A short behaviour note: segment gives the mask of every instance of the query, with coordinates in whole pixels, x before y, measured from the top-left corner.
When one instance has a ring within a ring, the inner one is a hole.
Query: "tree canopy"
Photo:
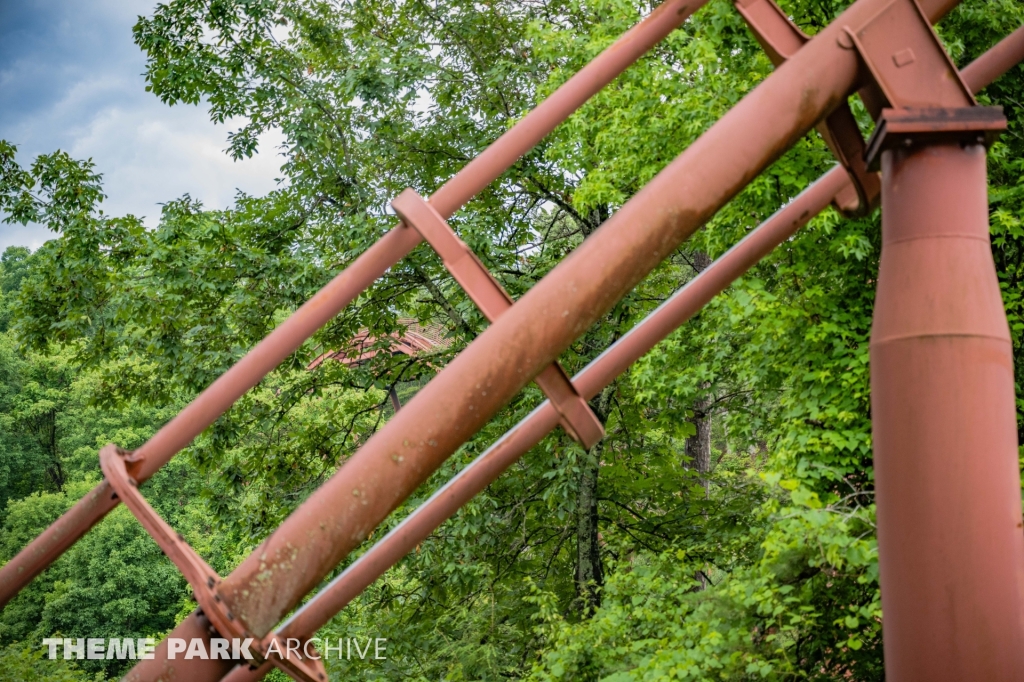
[[[868,346],[880,247],[879,216],[846,220],[830,209],[780,247],[592,401],[609,435],[589,453],[556,431],[332,620],[320,636],[388,638],[387,660],[328,660],[331,678],[432,680],[883,679],[882,642],[872,475]],[[214,124],[237,122],[226,138],[230,155],[280,154],[282,182],[267,196],[239,195],[228,210],[210,210],[189,196],[169,197],[153,230],[138,217],[104,214],[102,168],[59,151],[25,162],[11,143],[0,140],[0,208],[6,222],[46,224],[55,236],[36,251],[9,247],[0,261],[0,561],[6,561],[100,479],[97,450],[108,442],[135,448],[396,222],[388,202],[407,186],[428,195],[654,6],[628,0],[169,0],[138,20],[133,37],[146,56],[146,88],[168,106],[204,104]],[[221,574],[226,574],[393,415],[392,390],[404,401],[487,326],[483,317],[424,244],[313,337],[141,489],[158,510]],[[449,222],[514,298],[518,298],[773,69],[730,2],[712,0],[453,217]],[[118,508],[0,613],[1,668],[55,680],[105,678],[126,672],[124,661],[46,661],[37,654],[42,637],[161,637],[196,606],[184,581],[124,507]],[[571,375],[835,163],[815,132],[778,160],[562,356]],[[1011,127],[989,153],[992,246],[1014,340],[1019,396],[1024,362],[1024,180],[1024,67],[1017,67],[978,96],[983,103],[1004,104]],[[1013,0],[965,0],[937,29],[961,67],[1024,22],[1024,6]],[[385,532],[539,403],[543,396],[532,386],[511,402],[385,523]],[[314,360],[365,332],[382,347],[411,321],[441,329],[447,343],[415,356],[384,352],[359,365]],[[829,24],[847,0],[785,0],[781,6],[809,35]],[[281,149],[259,148],[260,135],[273,127],[284,134]],[[865,131],[872,124],[863,108],[854,109]],[[1024,436],[1024,400],[1018,399],[1018,424]]]

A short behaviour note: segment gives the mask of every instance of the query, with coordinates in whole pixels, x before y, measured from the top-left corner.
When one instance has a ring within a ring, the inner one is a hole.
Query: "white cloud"
[[[9,246],[26,246],[33,250],[37,249],[46,241],[56,236],[51,232],[40,225],[27,225],[29,226],[0,224],[0,253]]]
[[[112,107],[99,111],[67,149],[76,158],[93,158],[104,177],[104,187],[108,197],[103,206],[104,211],[115,216],[128,213],[145,217],[147,226],[155,227],[160,213],[159,204],[187,193],[209,208],[220,209],[230,207],[238,188],[255,196],[274,190],[282,159],[276,151],[284,140],[278,132],[272,131],[261,138],[260,153],[250,159],[234,162],[225,152],[227,127],[211,125],[204,111],[193,107],[165,107],[154,101],[137,107]]]
[[[238,189],[257,196],[275,188],[282,159],[277,149],[284,138],[274,130],[262,137],[260,151],[254,158],[235,162],[225,152],[228,132],[238,124],[215,125],[208,119],[206,107],[166,106],[144,90],[144,55],[132,44],[131,27],[138,14],[152,11],[153,1],[80,3],[75,0],[42,0],[39,4],[15,6],[0,0],[0,113],[0,137],[19,145],[19,162],[29,164],[36,155],[62,149],[77,158],[92,158],[103,178],[107,199],[101,207],[107,214],[144,216],[147,226],[155,226],[160,214],[160,203],[189,194],[213,210],[230,206]],[[0,251],[13,244],[37,247],[53,234],[38,226],[0,225]]]

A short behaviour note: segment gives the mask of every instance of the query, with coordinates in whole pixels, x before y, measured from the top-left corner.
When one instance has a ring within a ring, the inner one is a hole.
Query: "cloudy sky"
[[[204,107],[166,106],[144,90],[144,56],[132,41],[131,28],[139,14],[149,14],[156,3],[151,0],[0,0],[0,136],[19,147],[19,162],[27,166],[37,154],[63,149],[76,158],[92,158],[103,177],[107,196],[102,209],[110,215],[135,214],[154,227],[161,211],[159,204],[187,193],[211,208],[229,207],[238,188],[252,194],[263,194],[274,187],[282,159],[274,149],[281,140],[273,135],[262,141],[261,153],[252,159],[234,163],[224,152],[229,127],[211,124]],[[36,247],[54,235],[40,226],[0,225],[0,251],[12,244]]]

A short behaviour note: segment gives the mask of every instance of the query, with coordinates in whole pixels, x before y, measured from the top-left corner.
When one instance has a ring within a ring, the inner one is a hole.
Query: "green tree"
[[[21,282],[28,270],[28,262],[31,255],[30,249],[25,247],[11,246],[6,248],[0,258],[0,333],[7,331],[11,314],[9,309],[13,299],[20,287]]]
[[[588,454],[559,432],[544,441],[327,625],[320,635],[388,637],[387,662],[332,662],[332,675],[385,679],[560,679],[747,678],[882,679],[881,625],[874,530],[867,349],[880,244],[877,215],[849,221],[827,210],[593,401],[609,436]],[[187,196],[167,202],[156,229],[102,213],[102,181],[92,164],[57,152],[21,167],[11,144],[0,145],[0,206],[9,220],[41,222],[61,234],[34,254],[14,253],[1,273],[21,272],[6,297],[10,329],[24,347],[0,355],[0,399],[10,406],[8,437],[33,458],[8,456],[7,558],[67,505],[95,471],[95,448],[110,440],[132,448],[394,224],[387,201],[408,185],[428,195],[526,111],[652,8],[647,2],[604,0],[394,2],[389,0],[170,1],[137,22],[134,38],[146,54],[149,89],[168,105],[209,102],[212,121],[245,120],[227,139],[236,158],[256,153],[259,134],[276,127],[284,133],[282,185],[264,198],[240,195],[228,211],[209,211]],[[415,390],[487,324],[428,248],[421,246],[231,409],[145,489],[160,511],[222,572],[227,572],[387,419],[389,389]],[[729,2],[714,0],[606,89],[450,221],[514,298],[525,292],[655,174],[771,72],[771,65]],[[5,609],[0,636],[14,642],[38,631],[99,626],[158,634],[191,606],[180,580],[121,509]],[[764,173],[564,354],[561,362],[571,374],[834,163],[813,133]],[[993,246],[1018,355],[1021,349],[1021,112],[1011,110],[1010,131],[991,152]],[[1024,10],[1010,0],[968,0],[939,27],[954,58],[962,64],[1024,21]],[[451,346],[414,358],[383,352],[358,367],[314,360],[366,330],[383,350],[408,318],[444,327]],[[531,386],[513,401],[385,523],[384,532],[538,403],[542,394]],[[64,491],[45,475],[46,453],[27,425],[52,402]],[[791,0],[783,7],[809,34],[828,24],[848,2]],[[1024,79],[1019,68],[982,93],[985,102],[1020,102]],[[139,599],[116,600],[117,589],[136,587],[143,568],[159,577]],[[53,392],[64,366],[69,390]]]

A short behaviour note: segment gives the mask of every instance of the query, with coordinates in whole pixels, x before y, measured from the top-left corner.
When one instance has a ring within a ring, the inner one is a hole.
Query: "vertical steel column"
[[[882,254],[870,350],[874,450],[886,673],[890,681],[1024,681],[1024,548],[1015,420],[1013,364],[1009,331],[989,244],[985,147],[948,140],[922,144],[905,140],[902,146],[882,152]]]

